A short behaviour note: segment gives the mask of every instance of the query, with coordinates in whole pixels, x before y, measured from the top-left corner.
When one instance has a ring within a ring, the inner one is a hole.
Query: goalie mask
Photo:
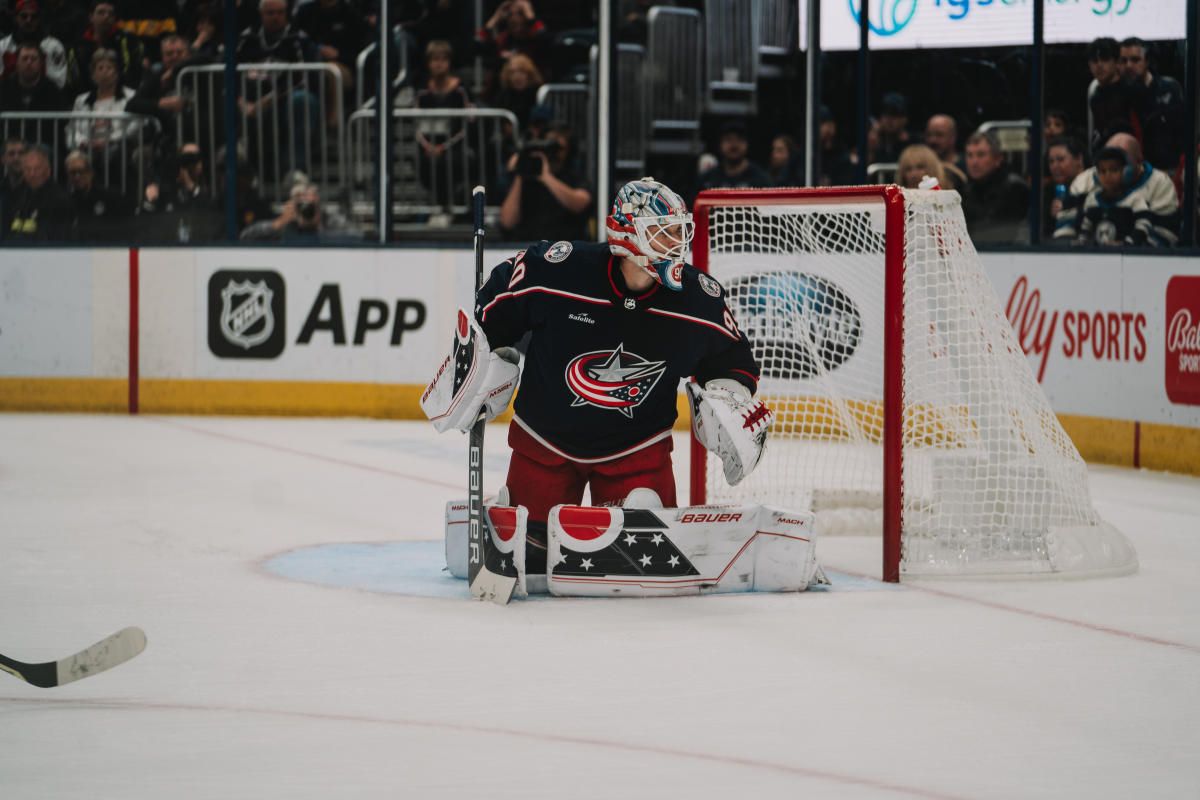
[[[631,259],[645,270],[657,281],[675,291],[682,290],[682,271],[685,257],[694,233],[694,223],[682,198],[666,186],[649,177],[626,183],[616,194],[607,223],[607,238],[611,253]]]

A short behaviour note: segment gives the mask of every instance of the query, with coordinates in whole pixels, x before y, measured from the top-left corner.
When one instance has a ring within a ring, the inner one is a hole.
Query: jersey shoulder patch
[[[560,263],[570,256],[574,248],[573,244],[569,241],[562,240],[556,242],[544,250],[544,256],[545,260],[551,263]]]
[[[721,297],[722,289],[719,283],[714,279],[705,273],[699,272],[697,278],[698,284],[705,293],[715,298]]]

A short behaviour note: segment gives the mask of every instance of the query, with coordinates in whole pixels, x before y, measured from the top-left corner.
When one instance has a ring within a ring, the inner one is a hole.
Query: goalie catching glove
[[[690,381],[685,385],[692,413],[692,427],[694,435],[701,445],[721,459],[726,480],[732,486],[737,484],[753,470],[760,461],[773,417],[771,410],[760,401],[754,400],[749,390],[739,382],[729,379],[716,379],[708,382],[703,389],[696,383]]]
[[[441,364],[434,378],[421,396],[420,407],[440,433],[451,429],[467,432],[482,414],[486,420],[491,420],[506,409],[517,386],[519,375],[519,354],[515,349],[506,347],[492,351],[482,330],[470,315],[460,308],[451,353]]]

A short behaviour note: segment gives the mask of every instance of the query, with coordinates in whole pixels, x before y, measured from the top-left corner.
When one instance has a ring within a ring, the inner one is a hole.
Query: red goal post
[[[884,581],[907,576],[1110,574],[1136,570],[1136,557],[1122,535],[1100,520],[1092,508],[1084,465],[1041,392],[1014,338],[968,235],[956,193],[885,186],[705,191],[696,199],[693,263],[723,282],[733,314],[751,342],[763,372],[759,392],[775,410],[777,421],[761,465],[737,487],[726,486],[694,438],[691,447],[690,503],[757,501],[789,506],[808,505],[817,513],[817,532],[882,533]]]

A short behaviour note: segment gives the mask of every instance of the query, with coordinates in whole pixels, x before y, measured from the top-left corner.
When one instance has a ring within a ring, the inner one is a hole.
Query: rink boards
[[[210,414],[318,415],[417,418],[419,394],[446,349],[456,307],[470,303],[473,257],[464,249],[9,249],[0,254],[0,410],[35,410]],[[1140,255],[992,253],[982,255],[988,274],[1034,372],[1069,434],[1088,460],[1200,473],[1200,263],[1185,257]],[[512,253],[495,249],[485,259],[494,264]]]

